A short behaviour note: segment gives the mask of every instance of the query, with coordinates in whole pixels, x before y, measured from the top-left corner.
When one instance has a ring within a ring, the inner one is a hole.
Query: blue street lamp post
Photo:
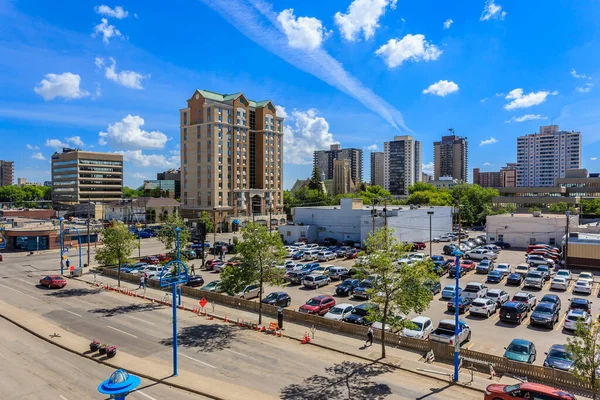
[[[126,399],[126,396],[140,385],[141,381],[139,377],[129,374],[126,370],[118,369],[106,380],[101,383],[98,387],[98,391],[102,394],[109,395],[111,399]]]
[[[460,346],[459,335],[462,330],[459,319],[459,285],[461,268],[460,263],[460,257],[464,254],[457,250],[452,253],[455,257],[455,268],[456,272],[455,277],[455,327],[454,350],[454,372],[453,381],[458,383],[459,373],[459,356]]]
[[[177,306],[175,301],[177,289],[177,285],[175,282],[172,286],[172,298],[173,338],[173,375],[176,376],[178,375],[178,357],[177,316]],[[180,233],[181,229],[179,227],[175,228],[176,234],[177,258],[177,275],[179,275],[180,269]]]
[[[64,218],[60,216],[59,221],[59,231],[60,251],[60,257],[61,275],[64,274],[64,269],[63,248],[64,248],[63,241],[63,226]]]

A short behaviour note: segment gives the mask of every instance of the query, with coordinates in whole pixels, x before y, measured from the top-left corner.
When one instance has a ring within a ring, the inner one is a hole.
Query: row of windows
[[[122,166],[122,162],[120,161],[115,161],[95,160],[89,160],[81,159],[80,162],[80,164],[92,164],[109,165]]]
[[[54,161],[53,166],[55,166],[72,165],[77,164],[77,160],[71,160],[67,161],[63,161],[55,162]]]
[[[54,183],[53,181],[53,186],[62,186],[75,185],[78,183],[75,181],[55,181]]]
[[[63,168],[54,168],[53,173],[63,172],[72,171],[77,171],[78,168],[76,167],[67,167]]]

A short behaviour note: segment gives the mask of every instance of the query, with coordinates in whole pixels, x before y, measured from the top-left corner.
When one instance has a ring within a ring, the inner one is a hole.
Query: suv
[[[350,315],[346,316],[342,321],[361,325],[370,325],[370,324],[365,317],[368,315],[369,310],[378,308],[376,307],[378,306],[370,303],[364,303],[357,306],[351,311]]]
[[[247,286],[240,292],[236,294],[236,298],[237,297],[245,299],[251,299],[259,296],[259,292],[260,286],[257,284],[253,284]]]
[[[326,277],[325,275],[319,274],[312,274],[305,276],[302,281],[302,283],[306,288],[310,288],[315,289],[326,285],[330,283],[330,278]]]
[[[464,257],[468,259],[485,260],[495,260],[498,256],[496,253],[491,250],[485,249],[479,248],[481,249],[477,249],[469,251],[465,253]]]
[[[369,294],[367,293],[369,289],[371,289],[373,285],[371,280],[372,279],[368,278],[360,282],[360,284],[354,289],[353,293],[353,297],[356,298],[369,299]]]
[[[463,296],[470,298],[472,300],[485,297],[487,293],[487,287],[485,284],[477,282],[472,282],[467,284],[463,292]]]
[[[526,317],[529,311],[528,306],[522,302],[514,301],[509,301],[502,305],[500,309],[499,315],[499,319],[503,322],[512,322],[520,324]]]
[[[553,328],[559,319],[559,309],[555,303],[545,302],[540,302],[536,307],[531,315],[530,320],[532,325],[543,325],[549,328]]]
[[[327,275],[330,279],[341,280],[342,276],[348,273],[348,269],[343,267],[337,267],[333,266],[327,270]]]
[[[537,271],[530,271],[525,277],[523,287],[535,287],[540,289],[540,291],[543,287],[544,281],[544,277],[542,273]]]
[[[530,267],[534,267],[540,265],[546,265],[549,267],[554,267],[554,262],[552,259],[546,258],[540,255],[528,255],[526,259],[526,263],[530,265]]]
[[[325,315],[336,303],[334,298],[330,296],[326,295],[320,295],[312,298],[307,301],[304,305],[299,308],[299,312],[304,313],[321,315]]]
[[[526,292],[519,292],[512,296],[512,301],[520,302],[526,305],[530,311],[536,306],[537,302],[537,300],[536,296],[530,293]]]
[[[333,260],[337,257],[336,256],[333,252],[329,251],[323,251],[318,253],[317,258],[320,261],[328,261]]]
[[[317,260],[319,252],[319,251],[314,249],[310,249],[304,251],[302,258],[307,261]]]
[[[458,250],[458,246],[457,246],[453,244],[447,244],[449,245],[444,245],[443,249],[443,253],[446,255],[450,255],[457,250]]]

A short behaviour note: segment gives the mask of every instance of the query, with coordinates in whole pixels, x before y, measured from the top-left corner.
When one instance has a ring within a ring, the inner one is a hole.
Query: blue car
[[[442,293],[441,298],[444,299],[448,299],[452,298],[455,294],[455,285],[446,285],[443,289],[441,293]],[[459,297],[462,293],[462,288],[458,287],[458,291]]]
[[[437,262],[445,262],[445,260],[443,256],[441,255],[432,255],[431,258],[432,261]]]
[[[554,368],[565,371],[572,372],[574,369],[574,362],[572,354],[567,351],[564,345],[557,345],[552,346],[546,354],[546,358],[544,362],[544,366]]]
[[[490,272],[487,277],[487,282],[490,283],[497,283],[501,282],[504,278],[505,277],[503,273],[499,271],[495,270],[494,270]]]
[[[139,238],[144,239],[153,237],[152,233],[145,231],[138,231],[134,233],[136,239]]]
[[[295,260],[301,260],[303,258],[304,252],[305,251],[301,250],[293,254],[292,259]]]
[[[302,269],[302,271],[310,273],[321,268],[321,265],[318,263],[308,263],[310,264],[306,264]]]

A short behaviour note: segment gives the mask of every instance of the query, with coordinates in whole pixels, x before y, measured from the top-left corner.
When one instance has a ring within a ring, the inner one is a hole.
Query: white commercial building
[[[351,240],[357,243],[362,243],[373,230],[373,222],[376,229],[384,226],[386,222],[383,205],[374,207],[362,205],[362,199],[352,199],[346,198],[341,200],[340,206],[309,207],[297,207],[293,209],[294,219],[294,225],[279,226],[279,231],[285,242],[290,243],[298,240],[298,235],[306,231],[308,241],[318,241],[327,238],[333,238],[339,241]],[[433,237],[452,231],[452,207],[427,207],[387,206],[387,224],[389,228],[393,229],[398,240],[407,242],[418,241],[429,241],[430,227],[430,217],[428,212],[432,212],[431,217],[431,231]],[[306,226],[316,227],[316,237],[310,236],[311,230]]]
[[[531,213],[512,214],[507,214],[487,216],[486,221],[486,229],[489,242],[501,241],[509,243],[512,247],[521,248],[526,248],[528,245],[538,243],[546,243],[559,246],[566,232],[567,217],[562,214],[539,214],[539,216],[535,216]],[[571,215],[569,218],[569,230],[577,229],[578,225],[578,215]]]

